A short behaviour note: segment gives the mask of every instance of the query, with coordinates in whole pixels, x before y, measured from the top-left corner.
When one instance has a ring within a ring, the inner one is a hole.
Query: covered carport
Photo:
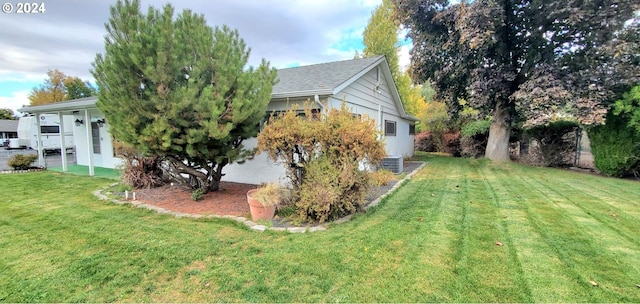
[[[24,107],[18,110],[23,113],[28,113],[38,117],[43,114],[58,114],[60,122],[60,134],[64,134],[67,128],[73,129],[73,126],[65,126],[63,115],[73,115],[75,119],[74,123],[76,127],[84,127],[86,136],[86,147],[76,147],[76,154],[85,153],[88,161],[89,175],[95,176],[94,152],[93,148],[94,144],[91,127],[91,113],[100,111],[96,107],[97,97],[87,97],[73,100],[43,105],[31,106]],[[40,123],[40,119],[36,119],[37,122],[38,162],[40,166],[44,166],[44,157],[41,130]],[[68,172],[68,163],[66,149],[67,149],[64,136],[60,136],[62,172]],[[103,118],[102,123],[105,122]]]

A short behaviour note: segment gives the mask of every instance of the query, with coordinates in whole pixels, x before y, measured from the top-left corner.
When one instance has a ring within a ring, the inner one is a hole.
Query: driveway
[[[12,156],[16,154],[37,155],[37,151],[29,149],[21,150],[5,150],[4,148],[0,148],[0,171],[9,170],[13,170],[7,163]],[[61,161],[61,156],[58,154],[50,154],[45,157],[45,167],[58,167],[62,166]],[[67,158],[68,164],[76,164],[75,152],[67,152]],[[33,164],[37,166],[37,160]]]

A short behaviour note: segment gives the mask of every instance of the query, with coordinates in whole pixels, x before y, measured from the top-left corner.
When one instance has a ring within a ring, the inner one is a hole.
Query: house
[[[278,83],[273,87],[271,100],[267,108],[267,112],[287,110],[293,104],[302,104],[311,101],[314,109],[320,110],[340,107],[342,102],[356,115],[366,115],[374,119],[383,136],[387,155],[399,157],[412,157],[414,152],[415,118],[405,112],[388,64],[384,55],[367,58],[339,61],[282,69],[278,70]],[[285,168],[278,164],[274,164],[263,154],[241,164],[230,164],[223,170],[225,180],[256,184],[273,181],[285,175]],[[250,148],[255,147],[256,139],[249,139],[243,144]],[[255,174],[261,172],[260,176]]]
[[[415,125],[416,119],[405,112],[388,64],[384,56],[324,63],[278,70],[278,83],[273,87],[271,100],[266,113],[288,110],[293,104],[302,104],[311,102],[313,108],[319,110],[339,108],[342,102],[356,115],[367,115],[375,120],[384,140],[387,153],[398,158],[413,156]],[[108,132],[109,125],[104,116],[96,106],[97,97],[89,97],[81,99],[47,105],[24,107],[18,111],[38,115],[48,113],[58,113],[58,115],[71,115],[75,116],[73,128],[78,164],[89,166],[93,176],[93,166],[113,168],[121,162],[114,156],[113,145]],[[224,180],[254,184],[273,181],[284,176],[285,168],[280,164],[272,163],[265,154],[261,154],[243,163],[228,165],[222,170],[225,174]],[[248,149],[256,146],[256,138],[245,140],[244,144]]]
[[[9,139],[18,137],[17,128],[18,130],[18,120],[0,120],[0,146],[7,144]]]

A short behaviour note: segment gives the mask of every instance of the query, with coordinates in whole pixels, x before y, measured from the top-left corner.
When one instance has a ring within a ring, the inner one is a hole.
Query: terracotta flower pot
[[[252,194],[259,190],[258,189],[254,189],[247,192],[247,199],[250,209],[251,216],[253,220],[271,220],[275,214],[276,206],[264,206],[256,199],[252,197]]]

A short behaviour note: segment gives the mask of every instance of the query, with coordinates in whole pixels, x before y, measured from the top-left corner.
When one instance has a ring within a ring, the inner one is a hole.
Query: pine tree
[[[167,160],[173,177],[179,180],[185,173],[192,187],[205,191],[217,191],[224,166],[247,157],[252,152],[243,148],[243,140],[257,135],[259,123],[264,117],[277,72],[265,60],[256,68],[246,66],[250,52],[236,30],[224,26],[213,29],[207,25],[204,17],[186,10],[174,17],[174,8],[167,4],[162,11],[150,7],[146,15],[141,13],[139,1],[119,1],[112,7],[105,40],[105,55],[97,55],[92,72],[100,88],[98,106],[104,113],[111,126],[111,133],[115,139],[130,145],[144,155],[160,156]]]

